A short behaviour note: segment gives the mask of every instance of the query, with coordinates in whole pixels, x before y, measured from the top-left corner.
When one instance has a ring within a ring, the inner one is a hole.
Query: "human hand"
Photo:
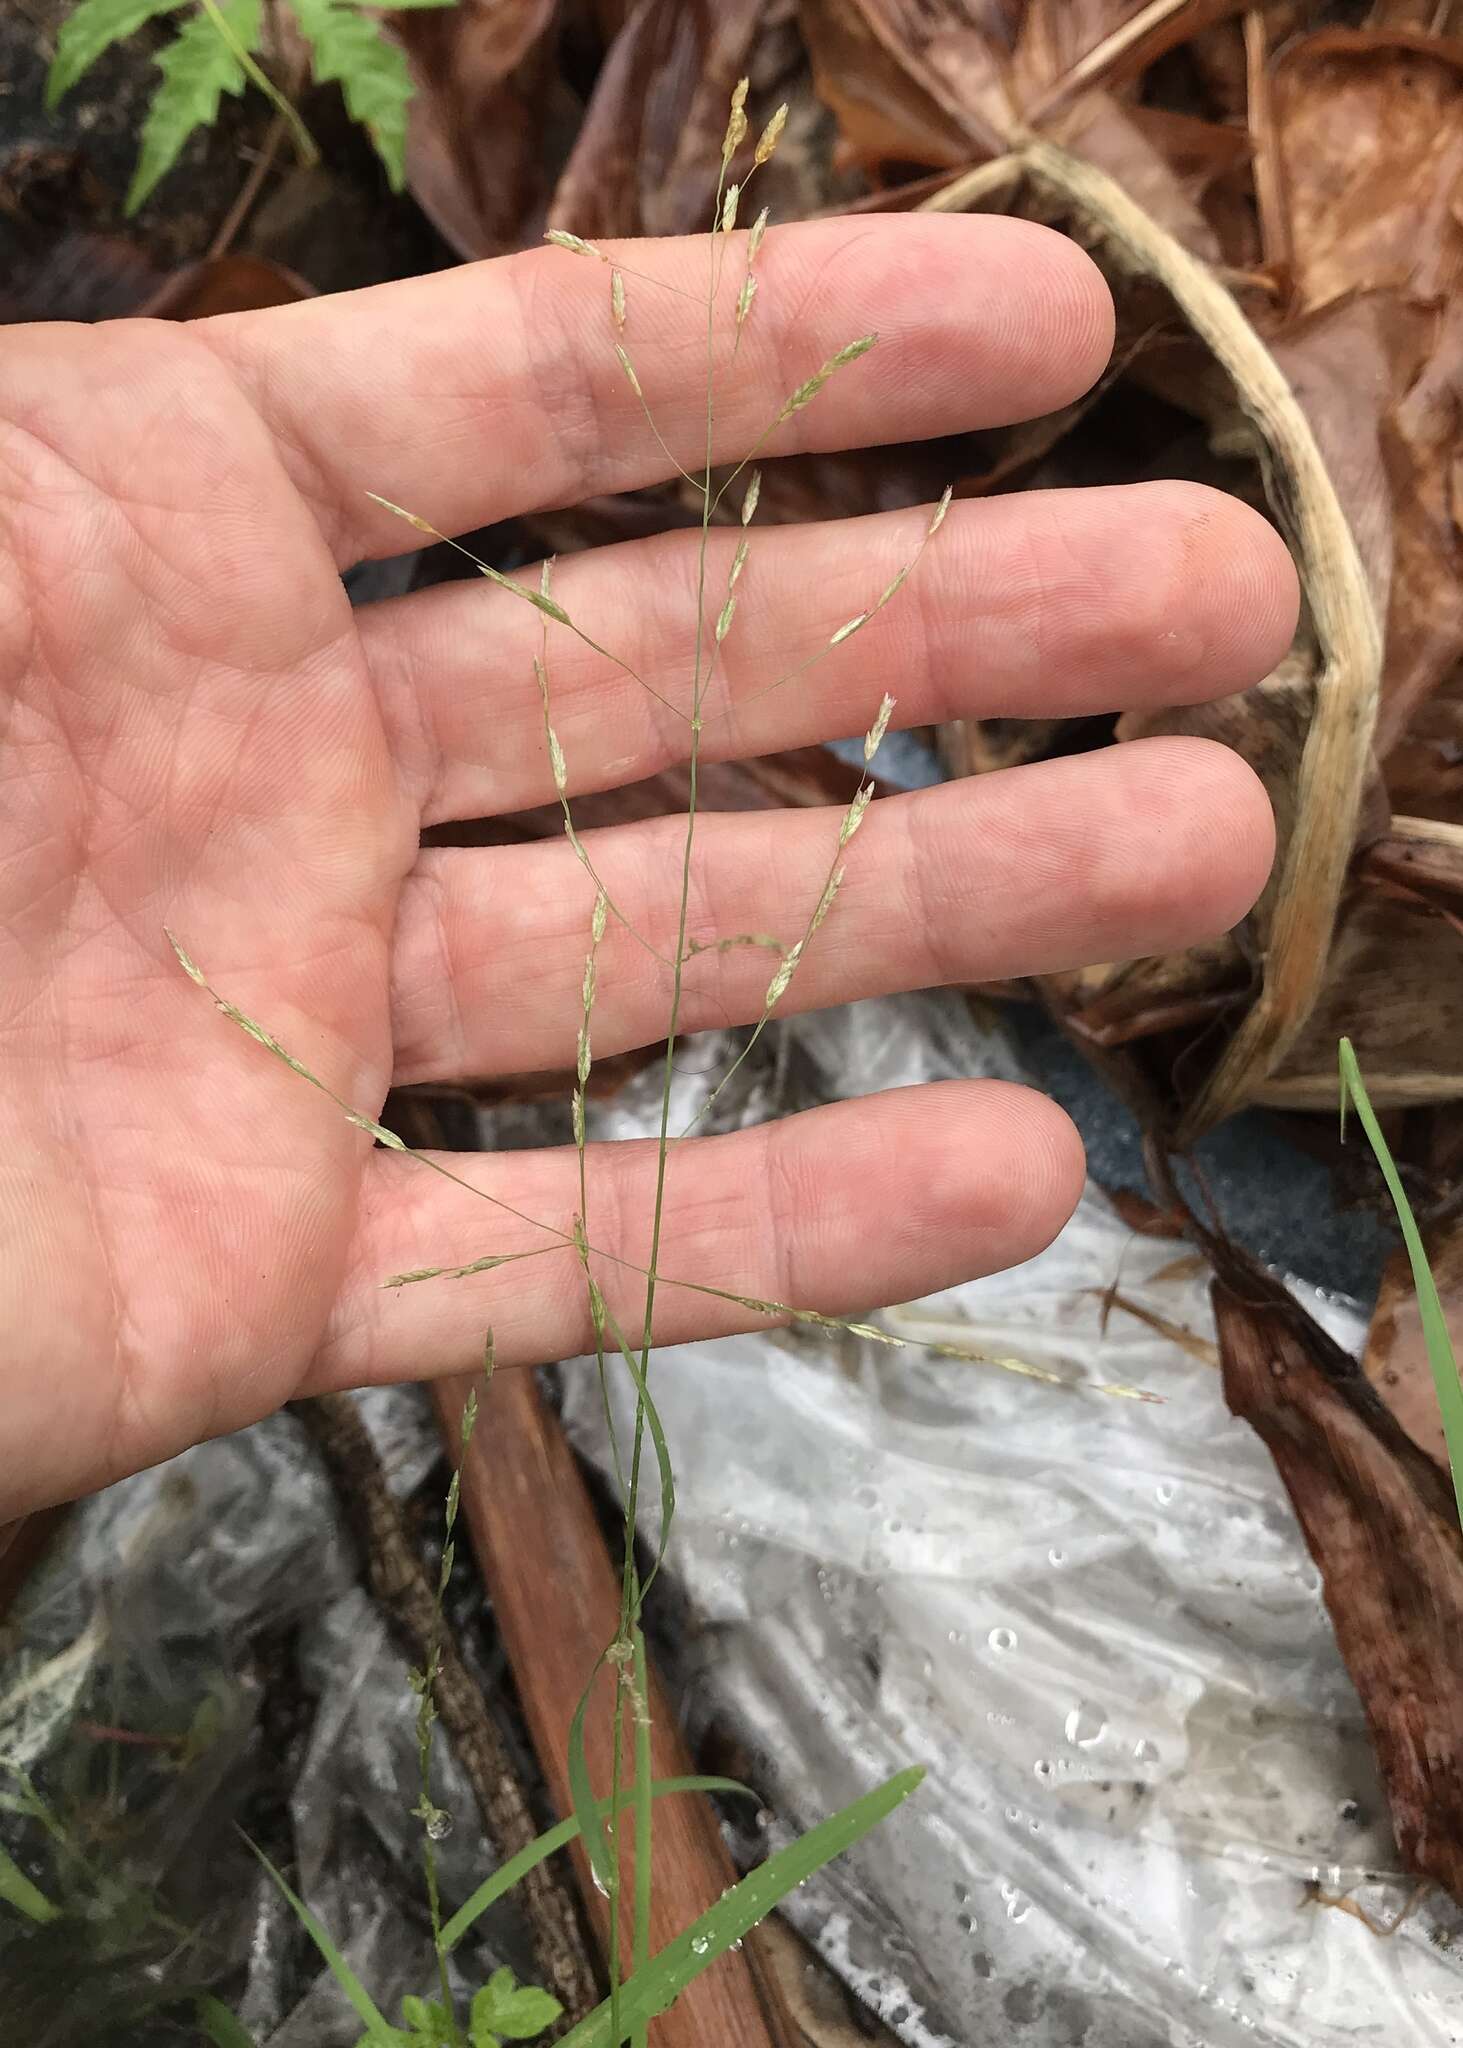
[[[421,852],[419,828],[552,799],[533,661],[543,623],[528,604],[477,581],[351,612],[338,570],[414,542],[366,493],[378,490],[451,532],[663,477],[668,466],[607,346],[604,270],[552,248],[338,299],[193,324],[11,329],[0,337],[0,1318],[1,1516],[94,1487],[312,1391],[443,1373],[474,1362],[490,1321],[502,1364],[575,1354],[589,1339],[574,1256],[541,1257],[457,1284],[382,1291],[388,1273],[536,1244],[530,1228],[370,1140],[233,1028],[181,973],[164,930],[172,929],[216,985],[368,1117],[390,1084],[572,1065],[591,891],[567,844]],[[1165,484],[957,503],[900,600],[791,689],[757,692],[862,607],[906,559],[925,522],[917,512],[755,536],[737,625],[710,700],[704,754],[749,755],[865,728],[887,686],[906,725],[963,715],[1056,715],[1197,700],[1257,681],[1289,642],[1297,588],[1281,541],[1244,507],[1192,485]],[[849,855],[847,884],[788,992],[789,1007],[1149,953],[1224,930],[1252,904],[1272,857],[1267,800],[1239,758],[1202,741],[1152,740],[876,803]],[[833,1313],[911,1297],[1033,1254],[1061,1227],[1082,1186],[1082,1148],[1062,1112],[1031,1091],[971,1081],[852,1102],[673,1151],[662,1270]],[[1075,398],[1101,371],[1112,340],[1106,288],[1075,246],[1021,222],[987,218],[829,222],[776,230],[763,247],[758,308],[717,401],[717,455],[737,456],[808,371],[871,323],[883,341],[777,433],[770,454],[923,437],[1035,415]],[[837,814],[706,816],[696,835],[692,939],[804,919],[827,873]],[[561,562],[555,598],[663,691],[685,678],[694,619],[695,535],[674,534]],[[553,691],[572,793],[636,780],[685,755],[687,725],[583,643],[558,636]],[[680,297],[636,291],[636,364],[677,460],[704,456],[703,324]],[[674,946],[681,821],[596,834],[594,862],[643,933]],[[612,923],[602,950],[595,1052],[654,1042],[666,1029],[667,972]],[[454,1169],[499,1201],[567,1230],[579,1199],[570,1151],[453,1158]],[[590,1148],[595,1243],[644,1261],[654,1147]],[[703,953],[687,971],[686,1027],[760,1015],[767,954]],[[656,1334],[670,1342],[754,1321],[734,1305],[663,1285]],[[639,268],[698,284],[704,248],[674,241],[637,247]],[[720,590],[735,535],[713,532],[711,589]]]

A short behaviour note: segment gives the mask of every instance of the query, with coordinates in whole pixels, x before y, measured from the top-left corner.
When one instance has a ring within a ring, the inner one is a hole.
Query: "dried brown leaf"
[[[1439,305],[1463,278],[1463,41],[1331,27],[1289,45],[1274,63],[1275,121],[1292,227],[1294,276],[1299,311],[1315,311],[1350,293],[1385,289],[1427,306]]]
[[[747,74],[772,12],[770,0],[639,0],[598,75],[584,120],[553,197],[549,222],[588,236],[686,233],[707,227],[716,186],[729,99],[737,79]]]
[[[553,33],[557,26],[558,0],[459,0],[452,8],[415,9],[393,16],[393,25],[408,54],[416,88],[408,129],[407,174],[413,195],[446,240],[467,258],[495,254],[538,239],[552,175],[550,157],[558,128],[578,106],[559,75]]]

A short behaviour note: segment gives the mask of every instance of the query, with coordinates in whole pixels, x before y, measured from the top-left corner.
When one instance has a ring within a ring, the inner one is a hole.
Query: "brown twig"
[[[276,159],[285,137],[287,125],[283,115],[275,114],[262,144],[240,190],[208,248],[207,260],[215,260],[228,252],[251,212]]]
[[[429,1580],[411,1543],[372,1442],[354,1402],[346,1395],[324,1395],[291,1403],[291,1411],[308,1430],[327,1467],[340,1504],[360,1548],[371,1593],[380,1606],[398,1646],[416,1668],[425,1668],[434,1627],[435,1605]],[[442,1633],[435,1697],[439,1714],[473,1790],[483,1823],[503,1860],[516,1855],[538,1832],[501,1734],[449,1636]],[[565,2008],[565,2024],[585,2015],[598,1999],[596,1979],[572,1897],[547,1862],[526,1874],[520,1889],[542,1979]]]
[[[1263,258],[1275,273],[1288,278],[1292,269],[1293,251],[1289,209],[1275,119],[1273,80],[1269,62],[1269,31],[1263,7],[1252,6],[1244,17],[1248,125],[1251,141],[1253,176]]]

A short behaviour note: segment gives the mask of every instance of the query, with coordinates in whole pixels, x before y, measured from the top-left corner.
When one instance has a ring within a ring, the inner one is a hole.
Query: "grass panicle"
[[[589,633],[554,593],[549,562],[535,584],[486,563],[420,516],[372,492],[373,501],[425,536],[459,550],[487,580],[538,611],[544,638],[533,668],[541,699],[545,752],[568,839],[590,891],[571,1107],[578,1172],[578,1212],[558,1222],[528,1216],[427,1155],[413,1155],[545,1242],[498,1247],[468,1262],[424,1267],[387,1277],[388,1288],[493,1274],[525,1258],[570,1251],[579,1263],[624,1520],[618,1629],[599,1654],[573,1718],[567,1747],[573,1815],[485,1881],[455,1913],[442,1917],[434,1852],[445,1818],[431,1796],[430,1767],[441,1608],[453,1560],[459,1493],[455,1475],[448,1490],[432,1644],[416,1685],[423,1858],[441,2003],[413,2002],[412,2024],[439,2026],[449,2041],[461,2041],[445,1960],[476,1920],[544,1856],[579,1836],[610,1909],[609,1997],[566,2037],[577,2048],[627,2042],[642,2048],[654,2018],[784,1896],[874,1826],[915,1789],[920,1773],[904,1772],[777,1853],[657,1955],[650,1953],[656,1799],[675,1790],[742,1791],[725,1780],[651,1781],[650,1675],[641,1623],[645,1599],[665,1558],[675,1516],[674,1463],[649,1382],[659,1290],[684,1288],[750,1316],[844,1331],[902,1349],[908,1340],[863,1323],[662,1272],[670,1167],[679,1141],[670,1124],[687,974],[702,955],[753,946],[777,955],[761,1009],[741,1050],[700,1108],[699,1123],[752,1052],[838,900],[848,851],[875,793],[872,768],[896,707],[884,694],[862,742],[864,770],[854,797],[838,817],[826,873],[791,943],[765,932],[700,938],[690,932],[703,732],[722,647],[737,629],[751,523],[759,509],[761,448],[876,344],[870,332],[837,349],[788,394],[746,455],[718,485],[714,474],[719,332],[730,330],[730,363],[759,291],[754,267],[768,228],[764,207],[745,238],[746,267],[728,312],[721,305],[725,256],[752,178],[774,155],[788,112],[780,106],[761,129],[741,177],[734,173],[749,134],[746,79],[733,92],[709,220],[705,293],[664,286],[698,302],[704,319],[705,396],[703,453],[684,467],[660,433],[653,403],[629,351],[626,279],[644,275],[568,229],[550,229],[547,241],[573,257],[609,264],[609,347],[670,467],[692,486],[699,509],[695,608],[685,693],[669,698]],[[665,952],[650,943],[613,900],[574,821],[572,772],[553,719],[550,633],[566,631],[630,676],[688,726],[687,799],[674,944]],[[655,957],[668,981],[653,1192],[644,1258],[595,1244],[587,1109],[593,1066],[593,1020],[611,922]],[[234,1023],[295,1073],[327,1095],[356,1127],[398,1152],[409,1148],[305,1068],[272,1033],[214,990],[176,939],[178,960]],[[947,512],[947,490],[901,572],[797,669],[767,685],[776,689],[844,645],[898,594]],[[272,1873],[366,2026],[366,2041],[412,2038],[391,2030],[302,1902]],[[738,537],[718,610],[707,609],[710,536],[727,491],[743,478]],[[587,1729],[607,1690],[612,1774],[607,1797],[592,1783]],[[659,1491],[659,1539],[642,1577],[635,1546],[648,1465]],[[628,1450],[616,1433],[611,1374],[623,1369],[635,1404]],[[477,1994],[467,2023],[473,2040],[515,1988],[498,1983]],[[633,1839],[633,1885],[627,1885],[620,1828],[628,1815]],[[631,1291],[633,1314],[610,1298],[609,1278]],[[478,1411],[475,1398],[463,1418],[464,1452]]]

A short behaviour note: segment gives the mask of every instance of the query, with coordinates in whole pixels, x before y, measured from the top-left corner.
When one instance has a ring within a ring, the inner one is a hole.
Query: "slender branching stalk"
[[[572,256],[608,266],[610,346],[669,468],[693,490],[700,505],[694,630],[684,702],[670,698],[580,624],[554,594],[548,562],[535,587],[484,562],[418,514],[370,494],[417,530],[459,550],[485,578],[536,609],[543,623],[541,652],[534,661],[548,762],[568,841],[591,889],[571,1108],[578,1169],[576,1214],[560,1223],[533,1217],[422,1153],[422,1163],[544,1241],[387,1277],[388,1288],[482,1275],[530,1258],[570,1251],[580,1265],[611,1454],[623,1506],[623,1556],[617,1628],[597,1660],[571,1726],[568,1763],[574,1818],[609,1911],[609,1999],[582,2039],[646,2047],[649,2026],[684,1984],[796,1883],[869,1828],[914,1788],[917,1772],[892,1780],[772,1860],[775,1883],[746,1880],[670,1948],[651,1955],[654,1797],[672,1787],[652,1785],[649,1671],[642,1625],[644,1602],[665,1555],[675,1509],[675,1472],[649,1383],[658,1297],[665,1287],[687,1290],[756,1318],[845,1331],[882,1345],[981,1360],[947,1323],[923,1328],[908,1311],[902,1329],[887,1329],[663,1272],[674,1087],[688,974],[702,955],[760,946],[777,956],[762,1004],[746,1042],[686,1128],[701,1122],[754,1050],[838,900],[848,853],[875,793],[872,767],[896,706],[887,693],[873,711],[863,746],[864,775],[838,823],[824,880],[792,941],[767,932],[694,937],[690,930],[704,732],[721,649],[736,630],[761,488],[756,456],[840,374],[874,348],[874,334],[857,337],[823,361],[782,401],[746,455],[718,485],[715,480],[719,314],[728,255],[751,182],[776,149],[787,110],[781,107],[761,131],[742,177],[733,175],[749,133],[744,79],[733,94],[713,203],[704,294],[648,276],[582,237],[556,229],[546,239]],[[567,632],[632,678],[687,726],[687,800],[673,945],[665,952],[640,933],[607,886],[573,818],[570,768],[554,724],[549,645],[554,631]],[[594,1242],[587,1123],[594,1015],[606,935],[612,922],[652,956],[668,981],[653,1190],[644,1258]],[[704,449],[698,472],[682,465],[662,433],[632,353],[634,321],[628,279],[669,290],[698,304],[705,321]],[[431,1649],[416,1684],[423,1857],[445,2027],[460,2043],[445,1961],[468,1908],[443,1925],[434,1848],[446,1820],[431,1798],[430,1769],[440,1615],[453,1557],[459,1480],[449,1486]],[[947,489],[898,574],[805,661],[716,715],[724,715],[794,682],[846,644],[897,597],[946,517]],[[179,962],[243,1031],[332,1100],[353,1125],[392,1150],[410,1149],[378,1122],[357,1111],[291,1055],[273,1034],[216,991],[175,939]],[[757,262],[768,226],[765,208],[746,235],[726,354],[734,367],[742,335],[762,304]],[[710,537],[729,489],[744,474],[740,529],[714,619],[708,611]],[[587,1763],[587,1725],[609,1673],[611,1778],[607,1799],[596,1794]],[[655,1460],[661,1497],[656,1555],[642,1574],[635,1540],[648,1452]],[[626,1458],[616,1428],[610,1373],[622,1366],[634,1391],[633,1432]],[[309,1918],[312,1936],[370,2026],[375,2008]],[[633,1319],[609,1297],[609,1276],[640,1291]],[[626,1813],[633,1831],[633,1886],[626,1896],[620,1829]],[[1061,1377],[1011,1358],[984,1361],[1061,1385]],[[478,1411],[475,1396],[463,1417],[464,1452]],[[1138,1388],[1107,1387],[1099,1391],[1148,1399]]]

